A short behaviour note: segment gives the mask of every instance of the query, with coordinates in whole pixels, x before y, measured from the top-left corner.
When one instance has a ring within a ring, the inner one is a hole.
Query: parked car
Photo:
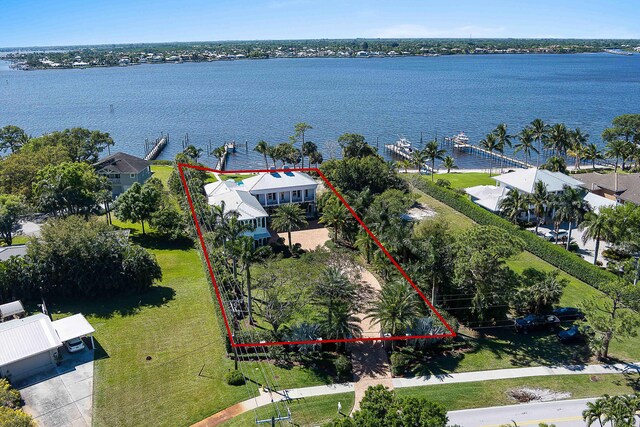
[[[557,240],[559,241],[568,238],[568,231],[564,229],[560,229],[556,232],[555,230],[551,230],[544,234],[544,237],[549,241],[555,242]]]
[[[584,341],[584,335],[576,324],[570,328],[565,330],[560,331],[557,335],[560,341],[565,344]]]
[[[527,333],[531,331],[545,329],[553,330],[557,328],[560,323],[560,319],[554,315],[542,315],[530,314],[524,317],[515,319],[514,324],[517,331],[520,332]]]
[[[75,338],[65,342],[65,346],[70,353],[71,353],[77,352],[82,350],[86,347],[85,346],[83,342],[80,338]]]
[[[568,321],[581,320],[585,317],[583,313],[580,309],[573,307],[559,307],[553,310],[553,314],[558,317],[562,321]]]

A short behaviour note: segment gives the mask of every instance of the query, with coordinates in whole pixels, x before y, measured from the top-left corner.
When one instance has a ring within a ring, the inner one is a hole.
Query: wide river
[[[560,121],[588,132],[592,141],[600,144],[600,134],[616,115],[627,113],[640,113],[640,55],[581,54],[577,55],[502,55],[345,59],[289,59],[148,65],[125,67],[36,71],[12,71],[6,62],[0,62],[0,126],[14,124],[24,128],[32,135],[77,126],[109,132],[116,141],[116,149],[142,156],[145,139],[153,140],[162,132],[170,134],[171,141],[160,158],[172,158],[181,148],[181,140],[188,133],[190,143],[206,148],[210,141],[215,147],[231,140],[249,143],[249,153],[243,147],[231,159],[229,168],[238,168],[263,165],[262,158],[251,150],[260,138],[272,143],[287,141],[295,123],[305,121],[315,128],[306,136],[321,147],[326,158],[338,153],[335,141],[340,134],[347,132],[362,133],[371,144],[393,143],[400,134],[419,144],[421,132],[424,140],[465,131],[474,144],[499,123],[505,122],[514,134],[537,116],[549,123]],[[464,167],[479,167],[482,161],[474,157],[457,154],[457,163]]]

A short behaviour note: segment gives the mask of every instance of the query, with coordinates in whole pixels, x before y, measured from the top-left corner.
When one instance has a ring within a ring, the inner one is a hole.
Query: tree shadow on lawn
[[[175,239],[171,239],[168,237],[154,233],[148,233],[144,235],[140,233],[132,234],[130,236],[130,240],[146,249],[163,250],[180,250],[187,251],[194,248],[194,242],[192,239],[185,237]]]
[[[175,298],[175,289],[164,286],[152,286],[150,289],[142,293],[128,294],[107,297],[83,298],[66,298],[68,297],[54,299],[48,303],[51,313],[81,313],[86,316],[108,319],[115,315],[126,316],[136,315],[142,309],[146,307],[159,307],[164,305]]]
[[[467,357],[479,358],[476,362],[476,369],[465,369],[465,371],[498,369],[512,367],[579,365],[586,364],[590,358],[590,352],[586,344],[562,344],[555,334],[549,332],[532,334],[519,334],[509,329],[498,328],[485,330],[476,337],[459,333],[455,343],[466,342],[466,346],[458,350],[447,350],[444,344],[442,353],[415,360],[409,370],[411,375],[428,377],[435,376],[444,376],[456,371]]]

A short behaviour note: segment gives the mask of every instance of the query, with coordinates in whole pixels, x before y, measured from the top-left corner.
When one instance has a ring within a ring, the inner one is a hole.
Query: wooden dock
[[[157,138],[153,144],[149,144],[148,141],[145,141],[145,154],[144,159],[150,161],[148,160],[153,160],[157,158],[169,142],[169,134]]]
[[[384,147],[386,150],[398,156],[408,160],[412,160],[411,155],[407,152],[396,145],[394,144],[385,144]],[[430,166],[425,163],[425,164],[422,165],[422,170],[424,170],[430,173],[432,172],[432,170]]]
[[[225,142],[224,146],[224,151],[222,155],[217,161],[215,168],[217,170],[224,171],[224,169],[226,165],[227,158],[230,152],[231,153],[236,152],[236,143],[235,141],[231,141],[229,142]]]
[[[454,137],[445,137],[444,140],[445,145],[451,146],[455,150],[465,152],[488,158],[492,157],[503,162],[503,164],[524,168],[529,168],[533,166],[525,161],[496,152],[491,152],[483,148],[468,143],[456,141]]]

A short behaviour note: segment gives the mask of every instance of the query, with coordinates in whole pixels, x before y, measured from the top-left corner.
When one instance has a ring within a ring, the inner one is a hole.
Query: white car
[[[65,342],[65,346],[70,353],[71,353],[77,352],[82,350],[86,347],[85,346],[82,340],[78,338],[75,338]]]
[[[544,236],[547,240],[552,241],[560,240],[564,239],[568,237],[568,231],[564,229],[560,229],[557,231],[557,235],[556,237],[556,232],[555,230],[551,230],[544,234]]]

